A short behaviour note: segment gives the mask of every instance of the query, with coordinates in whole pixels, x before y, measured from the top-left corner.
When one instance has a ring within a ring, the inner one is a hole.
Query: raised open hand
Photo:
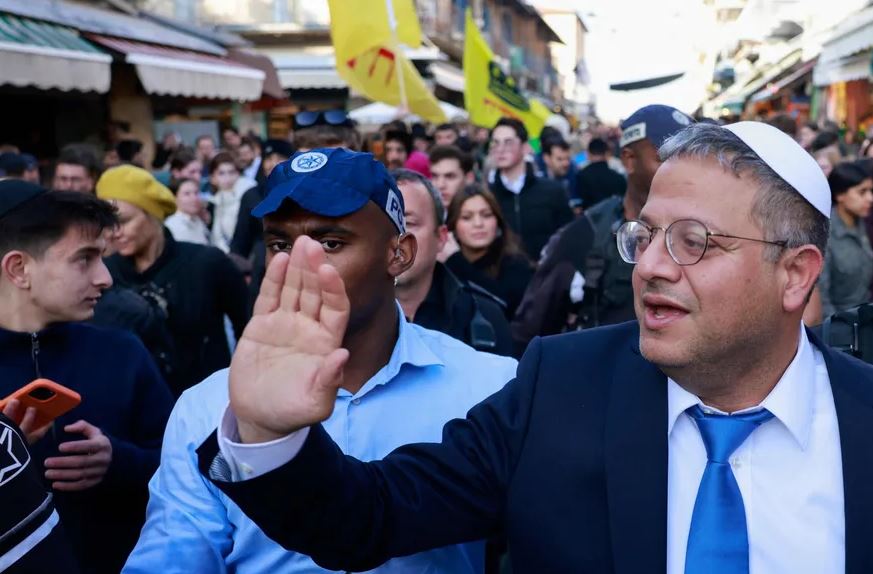
[[[295,241],[290,257],[283,253],[275,256],[268,267],[251,320],[238,344],[231,363],[229,382],[230,403],[237,419],[241,441],[248,443],[266,442],[327,419],[333,410],[337,392],[342,384],[343,370],[349,352],[341,347],[348,320],[350,306],[343,282],[336,269],[327,263],[321,244],[303,235]]]

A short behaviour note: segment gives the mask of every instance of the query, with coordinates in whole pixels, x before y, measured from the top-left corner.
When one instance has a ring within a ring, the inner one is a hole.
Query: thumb
[[[349,358],[349,351],[343,348],[339,348],[331,352],[325,359],[320,369],[316,378],[316,382],[318,389],[334,396],[341,385],[343,380],[343,370]]]

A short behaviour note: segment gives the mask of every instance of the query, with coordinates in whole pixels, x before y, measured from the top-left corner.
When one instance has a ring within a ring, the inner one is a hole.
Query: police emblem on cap
[[[23,471],[27,466],[30,461],[30,455],[20,435],[10,426],[0,421],[0,486],[2,486],[10,481]]]
[[[326,165],[328,158],[325,154],[318,152],[308,152],[299,156],[292,161],[290,166],[293,171],[300,173],[306,173],[315,171]]]
[[[675,109],[672,114],[673,119],[678,123],[685,126],[692,124],[690,118],[681,112]]]
[[[385,211],[386,213],[401,233],[405,233],[405,219],[403,211],[400,201],[393,190],[389,190],[385,207]]]

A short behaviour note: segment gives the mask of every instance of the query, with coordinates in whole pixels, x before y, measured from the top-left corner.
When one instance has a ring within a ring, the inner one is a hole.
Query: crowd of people
[[[748,239],[754,231],[734,237],[701,216],[665,222],[658,211],[699,177],[773,175],[822,210],[761,146],[788,146],[774,135],[725,137],[718,121],[693,118],[670,106],[646,105],[616,127],[599,126],[576,134],[559,125],[531,135],[519,119],[505,117],[489,130],[458,123],[428,126],[395,121],[363,134],[342,110],[299,112],[289,138],[263,140],[228,126],[216,141],[206,134],[187,145],[170,132],[145,166],[142,142],[124,137],[103,154],[84,142],[65,145],[52,165],[10,145],[0,145],[0,393],[5,397],[36,378],[49,378],[80,393],[82,404],[40,429],[15,401],[7,403],[0,423],[30,452],[31,468],[19,477],[0,464],[0,493],[8,481],[43,506],[35,519],[24,514],[0,564],[25,572],[299,572],[378,567],[380,572],[506,572],[506,539],[519,567],[536,564],[530,540],[553,535],[546,548],[570,535],[547,530],[527,541],[494,525],[533,520],[526,509],[500,501],[515,474],[523,473],[520,500],[539,464],[555,464],[554,452],[531,457],[520,429],[533,417],[558,417],[549,423],[570,429],[551,386],[541,400],[527,387],[532,378],[555,376],[555,357],[596,373],[627,359],[597,338],[579,339],[576,352],[536,338],[641,320],[639,276],[666,274],[644,255],[660,231],[677,266],[696,265],[713,245],[730,254],[719,238]],[[811,272],[816,257],[808,253],[784,274],[810,289],[786,314],[801,314],[806,325],[870,301],[873,287],[873,138],[853,145],[830,123],[821,126],[778,115],[768,121],[829,187],[827,241],[820,246],[820,273]],[[319,441],[310,458],[334,471],[312,470],[310,486],[281,474],[313,500],[281,503],[274,513],[263,503],[283,465],[306,441]],[[290,399],[322,405],[292,449],[284,441],[292,426],[270,426],[249,400],[233,393],[250,392],[276,401],[274,414],[287,412]],[[377,489],[397,507],[366,510],[342,500],[356,521],[347,531],[323,539],[340,507],[321,502],[328,488],[347,498]],[[368,483],[370,470],[329,461],[331,448],[364,461],[377,461],[405,444],[441,440],[456,445],[447,451],[408,450],[383,469],[385,484]],[[650,326],[697,309],[690,296],[664,291],[643,317]],[[474,409],[472,427],[442,427],[494,393],[496,398]],[[671,375],[669,352],[649,342],[654,364]],[[419,484],[427,472],[434,476],[416,505],[406,480]],[[290,347],[320,358],[317,365],[301,358],[295,365],[282,357]],[[243,443],[276,441],[275,449],[253,456]],[[261,494],[231,485],[249,478],[264,485]],[[364,544],[359,519],[382,529]],[[793,240],[767,236],[759,243],[794,248]],[[562,571],[561,561],[543,557],[541,571]],[[604,399],[567,390],[566,394],[599,406]],[[574,558],[596,565],[605,559],[593,545],[590,556]],[[298,513],[313,524],[288,535]],[[429,511],[435,514],[435,534],[422,534]],[[301,390],[285,381],[300,374],[311,386]],[[312,396],[328,379],[341,381],[332,391]],[[340,467],[357,481],[340,488]],[[674,173],[690,157],[703,165]],[[621,327],[609,332],[616,341],[629,336]]]

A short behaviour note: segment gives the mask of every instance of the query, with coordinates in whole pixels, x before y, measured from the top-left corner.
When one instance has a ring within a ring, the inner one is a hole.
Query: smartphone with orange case
[[[35,380],[4,398],[0,403],[0,412],[11,399],[19,399],[22,408],[21,413],[25,412],[27,407],[34,407],[37,413],[33,428],[40,428],[73,409],[81,403],[81,396],[76,392],[64,386],[47,379],[42,378]]]

